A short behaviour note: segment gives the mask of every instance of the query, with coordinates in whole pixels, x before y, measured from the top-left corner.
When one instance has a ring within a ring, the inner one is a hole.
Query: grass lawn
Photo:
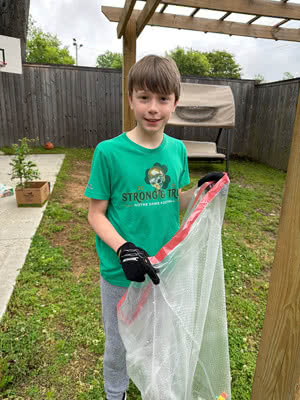
[[[104,399],[102,361],[104,346],[104,333],[101,324],[98,260],[95,250],[95,236],[86,222],[88,202],[83,193],[89,174],[92,151],[84,149],[55,149],[55,152],[65,152],[66,156],[52,195],[39,228],[34,238],[24,266],[20,274],[6,313],[0,323],[0,399],[73,400]],[[249,400],[267,298],[269,276],[272,263],[277,232],[285,174],[257,163],[242,161],[231,161],[231,182],[223,229],[223,250],[226,286],[233,400]],[[225,167],[218,164],[191,164],[190,168],[191,184],[195,184],[199,177],[212,170],[220,170]],[[129,400],[141,398],[135,386],[131,383],[128,396]]]

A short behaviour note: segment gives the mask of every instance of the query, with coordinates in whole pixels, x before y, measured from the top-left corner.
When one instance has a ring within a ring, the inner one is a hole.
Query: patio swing
[[[182,140],[186,148],[189,161],[222,162],[226,161],[226,172],[229,173],[230,141],[230,128],[235,127],[235,107],[234,100],[231,88],[228,86],[187,83],[182,83],[180,99],[175,111],[173,112],[169,121],[169,125],[184,126],[188,127],[191,126],[200,127],[219,128],[215,141],[200,141]],[[222,132],[227,132],[226,148],[218,146]]]

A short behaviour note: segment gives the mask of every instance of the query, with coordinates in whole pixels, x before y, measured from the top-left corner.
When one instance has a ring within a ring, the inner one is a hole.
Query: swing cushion
[[[216,143],[212,142],[205,142],[191,141],[183,140],[183,142],[186,148],[188,157],[189,158],[193,159],[194,158],[211,158],[223,160],[225,159],[225,155],[217,152],[217,148]]]

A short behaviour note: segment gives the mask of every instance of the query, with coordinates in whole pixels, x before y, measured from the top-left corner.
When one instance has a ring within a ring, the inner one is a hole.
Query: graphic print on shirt
[[[178,202],[178,184],[174,182],[171,185],[171,177],[167,175],[168,167],[157,162],[152,165],[152,167],[145,170],[143,180],[134,192],[122,193],[122,201],[124,205],[128,207],[141,205],[146,206],[160,205],[169,203]]]
[[[168,170],[167,166],[159,164],[160,163],[155,163],[152,168],[146,170],[145,182],[152,185],[156,190],[166,189],[168,186],[170,182],[170,178],[166,173]]]

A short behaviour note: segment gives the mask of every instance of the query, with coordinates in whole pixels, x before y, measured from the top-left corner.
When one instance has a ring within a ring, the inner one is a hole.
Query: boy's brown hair
[[[175,102],[178,101],[180,94],[180,75],[175,61],[170,58],[162,57],[154,55],[149,55],[144,57],[131,67],[129,74],[128,88],[129,96],[132,97],[133,91],[134,89],[143,90],[149,90],[154,93],[158,93],[164,95],[169,95],[173,93],[175,94]]]

